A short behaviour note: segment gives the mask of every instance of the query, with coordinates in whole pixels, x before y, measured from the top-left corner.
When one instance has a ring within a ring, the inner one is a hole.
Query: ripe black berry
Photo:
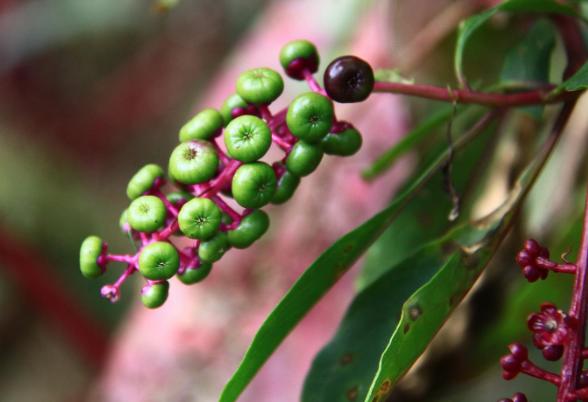
[[[350,103],[363,101],[369,96],[373,89],[374,85],[374,75],[371,66],[363,60],[354,56],[342,56],[332,61],[324,72],[324,83],[327,94],[334,100],[341,103]]]

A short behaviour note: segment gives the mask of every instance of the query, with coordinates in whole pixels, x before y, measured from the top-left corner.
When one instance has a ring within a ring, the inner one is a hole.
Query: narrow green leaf
[[[506,202],[496,211],[481,221],[459,227],[440,240],[442,250],[453,250],[447,257],[448,262],[430,281],[411,296],[403,305],[401,318],[380,358],[379,366],[364,402],[383,402],[391,389],[422,353],[458,303],[473,285],[487,264],[509,229],[513,217],[519,209],[551,152],[555,142],[550,142],[538,155],[520,177]],[[418,316],[415,320],[415,308],[418,312]],[[455,259],[457,263],[449,263]]]
[[[362,173],[363,178],[367,180],[372,180],[392,167],[398,158],[411,150],[416,145],[429,135],[429,133],[438,128],[448,121],[452,115],[453,109],[452,105],[443,105],[442,107],[409,132],[399,141],[377,158],[372,165],[365,169]]]
[[[588,88],[588,61],[568,79],[561,83],[554,91],[555,92],[566,91],[570,92],[582,90]]]
[[[561,14],[580,18],[575,10],[567,5],[561,4],[553,0],[508,0],[496,6],[476,15],[470,17],[462,22],[459,27],[454,57],[454,67],[457,79],[462,86],[466,81],[463,69],[463,58],[466,45],[473,34],[487,21],[498,12],[529,13]]]
[[[374,242],[391,223],[406,204],[446,161],[449,155],[448,150],[438,158],[419,176],[386,208],[341,238],[322,254],[300,277],[274,309],[259,329],[238,368],[226,385],[218,402],[231,402],[236,400],[265,362],[289,333],[305,315]],[[492,115],[488,114],[480,126],[480,130],[473,130],[459,138],[454,144],[454,151],[462,148],[480,133],[486,125],[492,121]]]

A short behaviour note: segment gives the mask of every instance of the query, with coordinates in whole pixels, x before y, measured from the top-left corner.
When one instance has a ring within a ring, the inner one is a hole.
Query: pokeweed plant
[[[266,67],[246,71],[237,79],[236,94],[229,97],[218,111],[210,108],[201,112],[180,129],[180,144],[172,152],[168,168],[169,184],[161,167],[147,164],[132,178],[126,191],[132,202],[121,218],[121,229],[138,245],[135,254],[110,254],[103,240],[92,235],[82,243],[80,262],[82,273],[90,278],[101,275],[109,262],[123,262],[127,267],[116,283],[102,287],[102,295],[116,302],[122,282],[137,271],[147,280],[140,296],[146,307],[160,307],[168,296],[168,280],[175,275],[186,284],[200,282],[229,248],[247,248],[268,230],[269,218],[260,208],[270,203],[284,203],[292,196],[302,177],[311,174],[318,166],[324,154],[350,156],[361,147],[361,134],[349,123],[336,119],[333,102],[360,102],[377,93],[414,96],[451,104],[423,121],[363,172],[365,180],[372,180],[391,167],[396,160],[445,124],[448,142],[419,168],[387,207],[336,241],[305,271],[268,316],[218,399],[223,402],[235,401],[278,346],[303,317],[368,249],[388,255],[388,264],[375,266],[368,259],[359,280],[360,286],[334,337],[316,356],[304,384],[301,401],[385,401],[481,275],[512,226],[524,202],[560,139],[580,95],[588,86],[587,52],[583,35],[585,20],[580,2],[544,0],[508,0],[463,21],[458,28],[454,62],[458,88],[416,84],[402,78],[394,70],[373,70],[368,63],[354,56],[339,57],[326,66],[323,89],[314,78],[320,64],[317,50],[308,40],[291,41],[280,51],[280,62],[290,78],[307,81],[311,91],[297,96],[286,109],[272,113],[268,107],[284,90],[280,74]],[[530,282],[546,278],[549,271],[576,275],[571,307],[565,312],[548,302],[527,320],[534,342],[547,360],[562,360],[560,373],[547,372],[530,362],[526,346],[516,343],[509,346],[510,353],[500,360],[505,380],[523,373],[557,385],[557,402],[588,400],[588,373],[583,370],[583,361],[588,355],[584,344],[586,322],[588,238],[585,217],[584,234],[576,263],[550,261],[547,249],[530,239],[515,259]],[[516,120],[522,111],[546,123],[536,131],[548,131],[548,136],[534,135],[530,154],[503,204],[482,219],[470,219],[476,193],[482,192],[485,181],[473,167],[491,151],[504,130],[508,118]],[[532,20],[525,37],[506,55],[499,81],[485,89],[468,82],[463,65],[466,45],[482,25],[498,13],[521,13]],[[437,207],[426,224],[406,220],[405,212],[445,201],[449,208],[440,215]],[[558,41],[565,52],[567,64],[557,79],[551,60]],[[286,154],[271,166],[261,160],[273,144]],[[528,398],[520,391],[503,402],[524,402]],[[182,250],[171,236],[191,239]],[[173,184],[179,191],[163,193],[166,185]],[[376,248],[387,238],[383,251]],[[218,142],[222,134],[226,151]],[[442,191],[430,186],[437,181]]]

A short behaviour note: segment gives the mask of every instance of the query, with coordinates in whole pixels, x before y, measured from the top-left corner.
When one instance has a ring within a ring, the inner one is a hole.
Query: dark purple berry
[[[514,402],[528,402],[527,398],[526,398],[525,394],[518,392],[513,395],[512,400]]]
[[[363,60],[354,56],[342,56],[332,61],[324,72],[324,83],[327,94],[334,100],[341,103],[350,103],[363,101],[369,96],[373,89],[374,85],[374,75],[371,66]]]
[[[527,348],[523,345],[519,343],[514,343],[510,345],[509,344],[508,348],[511,353],[511,355],[515,357],[519,362],[526,361],[528,358],[528,353]]]
[[[509,371],[503,370],[502,375],[503,379],[508,381],[514,379],[518,374],[518,372],[516,371]]]
[[[532,256],[530,254],[525,248],[518,253],[516,257],[516,261],[519,266],[523,267],[534,264],[535,260],[536,259]]]
[[[523,274],[528,281],[530,282],[534,282],[538,280],[541,276],[541,271],[535,267],[531,266],[527,266],[523,268]]]
[[[524,249],[528,251],[528,252],[531,256],[535,257],[539,256],[540,252],[541,252],[542,248],[538,243],[538,242],[533,239],[527,239],[524,245]]]
[[[588,372],[584,371],[583,371],[580,376],[578,380],[578,384],[580,388],[588,387]]]
[[[520,361],[512,355],[504,355],[500,360],[501,367],[506,371],[511,372],[518,372],[520,369]]]
[[[551,346],[546,346],[542,351],[543,355],[546,360],[552,361],[556,361],[560,359],[563,353],[564,349],[562,345],[549,345]]]

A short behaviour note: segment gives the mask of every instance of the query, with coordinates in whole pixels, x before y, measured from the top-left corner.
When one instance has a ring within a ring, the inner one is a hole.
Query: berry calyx
[[[152,309],[157,308],[164,304],[167,299],[169,290],[169,283],[166,281],[160,281],[162,282],[149,283],[144,286],[141,290],[141,301],[145,307]]]
[[[293,147],[286,160],[286,168],[292,173],[300,177],[306,176],[313,172],[317,168],[321,161],[323,156],[323,152],[320,146],[307,143],[304,141],[298,141]]]
[[[288,43],[282,47],[279,57],[281,65],[289,77],[298,80],[303,80],[305,77],[305,72],[314,73],[318,70],[319,62],[319,55],[315,45],[306,40],[295,40]]]
[[[210,273],[213,265],[209,262],[204,261],[200,261],[198,265],[194,267],[189,267],[183,272],[178,275],[178,279],[183,283],[187,285],[195,284],[201,281],[207,277]]]
[[[199,140],[179,144],[173,151],[169,160],[169,174],[171,178],[183,184],[193,184],[202,183],[210,179],[216,174],[219,163],[219,159],[216,151],[209,142]]]
[[[223,115],[215,109],[209,108],[203,110],[197,114],[182,127],[179,132],[179,140],[183,142],[195,140],[208,140],[220,134],[224,124]]]
[[[373,89],[375,80],[372,67],[365,61],[355,56],[342,56],[332,61],[328,66],[324,74],[324,83],[327,94],[335,101],[341,103],[349,103],[360,102],[368,98]]]
[[[309,143],[316,143],[321,141],[331,128],[334,120],[334,112],[332,102],[325,96],[312,92],[307,92],[296,97],[288,107],[286,119],[287,126],[293,135]]]
[[[242,206],[246,208],[256,209],[261,207],[270,202],[276,190],[277,182],[276,176],[273,169],[265,163],[260,162],[245,164],[238,168],[232,180],[232,194],[235,200]]]
[[[157,187],[162,184],[165,173],[161,167],[155,164],[149,164],[142,167],[130,180],[127,186],[127,197],[132,200]]]
[[[220,227],[222,216],[221,211],[217,205],[209,199],[205,198],[194,198],[183,205],[178,214],[178,222],[181,232],[188,237],[193,239],[206,240],[214,236],[218,231]]]
[[[247,102],[257,105],[265,105],[269,104],[279,97],[283,91],[284,85],[282,78],[278,72],[268,68],[255,68],[242,73],[237,80],[236,87],[237,92],[240,97]]]
[[[102,239],[96,236],[88,236],[82,243],[80,250],[80,268],[82,275],[88,278],[95,278],[101,275],[104,270],[102,266],[99,262],[99,259],[105,250],[106,246]]]
[[[153,280],[161,280],[168,279],[175,275],[178,270],[180,261],[178,252],[174,246],[168,242],[158,241],[145,246],[141,251],[139,256],[138,265],[139,271],[145,278]]]
[[[253,162],[264,156],[269,149],[272,142],[271,131],[265,122],[259,118],[254,116],[246,115],[238,117],[230,122],[227,126],[224,133],[224,140],[229,156],[242,162]]]
[[[137,231],[150,233],[156,231],[164,226],[167,212],[165,205],[159,198],[151,195],[142,196],[134,200],[130,205],[128,209],[128,222],[131,228]]]
[[[227,232],[229,244],[238,249],[243,249],[248,247],[261,237],[266,232],[269,227],[269,217],[263,210],[255,210],[243,218],[237,228]]]

